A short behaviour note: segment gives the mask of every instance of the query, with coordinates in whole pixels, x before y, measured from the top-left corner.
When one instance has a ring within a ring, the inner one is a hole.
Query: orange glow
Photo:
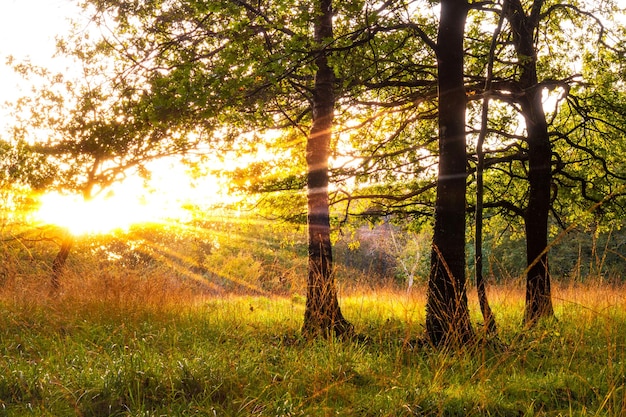
[[[87,201],[77,194],[70,195],[53,192],[45,194],[40,198],[41,206],[34,216],[34,220],[39,223],[52,224],[67,228],[73,235],[94,234],[103,234],[118,230],[127,230],[134,224],[178,221],[183,222],[191,219],[193,213],[187,208],[191,205],[202,208],[210,207],[222,203],[232,202],[232,198],[223,193],[217,179],[211,176],[193,180],[186,172],[183,166],[170,161],[162,161],[151,167],[153,172],[149,181],[136,176],[130,176],[120,183],[113,185],[102,193]]]

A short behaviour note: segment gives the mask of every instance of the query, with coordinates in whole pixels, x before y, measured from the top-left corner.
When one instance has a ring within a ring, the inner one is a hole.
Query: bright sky
[[[5,65],[7,57],[11,55],[20,60],[29,58],[36,64],[49,65],[55,50],[55,36],[67,32],[70,26],[68,20],[72,16],[77,16],[78,11],[76,1],[68,0],[0,0],[0,72],[0,91],[2,91],[2,102],[14,97],[16,88],[21,82],[20,78],[16,75]]]
[[[63,32],[67,29],[67,18],[74,16],[78,10],[76,6],[76,1],[68,0],[2,0],[0,8],[0,32],[5,40],[10,38],[10,42],[3,42],[2,49],[6,48],[8,43],[9,49],[14,45],[25,48],[29,52],[37,52],[47,45],[54,47],[54,35]]]

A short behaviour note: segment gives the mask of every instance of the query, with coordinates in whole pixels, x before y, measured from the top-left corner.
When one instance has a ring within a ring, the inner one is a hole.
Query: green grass
[[[502,345],[483,344],[460,351],[441,352],[427,346],[418,348],[412,341],[423,333],[424,305],[423,288],[416,288],[411,295],[387,290],[346,295],[341,300],[344,313],[361,334],[368,336],[367,342],[306,341],[298,337],[305,303],[302,297],[231,296],[224,298],[208,298],[138,278],[119,281],[80,280],[76,277],[58,298],[51,298],[35,288],[7,289],[0,295],[0,416],[215,416],[297,416],[301,415],[382,416],[422,415],[461,416],[481,415],[502,416],[564,415],[617,416],[626,414],[626,303],[624,288],[604,286],[556,288],[554,297],[559,321],[545,322],[530,331],[521,329],[523,294],[518,288],[503,287],[490,290],[498,320]],[[477,311],[475,300],[471,300],[473,313]]]

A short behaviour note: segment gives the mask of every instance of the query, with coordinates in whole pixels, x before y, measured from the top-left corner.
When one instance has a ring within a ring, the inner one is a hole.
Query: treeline
[[[342,266],[353,269],[362,273],[360,281],[376,287],[388,285],[403,288],[409,287],[411,282],[423,284],[427,282],[430,268],[430,242],[433,231],[428,227],[417,233],[404,230],[388,224],[380,226],[365,226],[353,235],[345,235],[336,243],[337,263]],[[626,259],[624,255],[624,245],[626,241],[626,233],[622,228],[603,231],[577,228],[552,240],[549,254],[551,261],[551,274],[558,283],[581,283],[602,281],[618,284],[623,282],[626,276]],[[502,285],[518,283],[526,270],[525,241],[521,234],[512,230],[505,230],[500,233],[486,235],[483,245],[485,275],[489,282]],[[467,272],[471,286],[475,286],[475,265],[468,263]],[[468,243],[466,250],[468,258],[473,258],[474,244]],[[342,280],[343,285],[353,285],[348,281]]]
[[[143,287],[153,285],[156,291],[177,291],[210,296],[243,295],[275,295],[303,299],[306,293],[307,238],[305,228],[265,221],[256,217],[234,219],[220,216],[209,220],[194,220],[181,229],[179,225],[138,225],[125,232],[119,231],[106,235],[88,235],[76,239],[72,257],[68,260],[66,276],[75,285],[98,285],[105,292],[108,281],[124,288],[137,284]],[[406,231],[397,226],[387,223],[347,229],[335,236],[335,278],[345,293],[382,290],[408,291],[412,286],[414,291],[423,291],[430,272],[430,243],[433,231],[426,227],[419,232]],[[552,272],[555,281],[564,285],[602,282],[616,284],[623,284],[626,268],[623,247],[626,242],[626,230],[617,229],[597,233],[587,230],[573,230],[551,248]],[[0,285],[4,290],[46,292],[49,284],[41,278],[49,274],[52,262],[56,255],[53,239],[61,230],[52,227],[22,235],[22,240],[10,239],[15,228],[6,228],[0,250],[3,262],[0,268]],[[488,236],[485,241],[485,276],[494,285],[520,285],[525,270],[524,240],[521,235],[508,231],[495,236]],[[470,288],[475,290],[473,265],[467,265]],[[472,256],[472,245],[467,245],[468,257]]]

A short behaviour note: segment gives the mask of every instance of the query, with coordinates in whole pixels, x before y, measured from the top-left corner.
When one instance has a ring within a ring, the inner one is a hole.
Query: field
[[[50,296],[36,285],[5,286],[0,297],[0,416],[250,416],[296,416],[300,415],[383,416],[419,415],[448,416],[507,416],[562,415],[617,416],[626,414],[626,289],[612,284],[557,287],[554,294],[558,320],[544,323],[531,330],[522,330],[523,292],[515,285],[491,288],[490,293],[499,324],[500,342],[484,342],[464,350],[442,352],[413,343],[423,332],[424,289],[416,286],[410,294],[398,290],[357,291],[342,295],[341,303],[344,313],[364,338],[360,341],[304,341],[298,336],[305,303],[302,296],[210,296],[175,288],[167,281],[127,275],[106,280],[69,277],[60,295]],[[475,300],[470,300],[473,313],[478,311]]]
[[[440,351],[417,342],[424,332],[425,281],[420,272],[426,256],[415,257],[416,250],[428,250],[428,237],[412,236],[400,252],[379,233],[371,239],[361,236],[358,247],[337,242],[337,277],[343,314],[354,324],[360,338],[348,341],[330,340],[307,341],[300,337],[305,302],[306,244],[304,229],[265,222],[198,223],[184,231],[141,229],[117,236],[77,239],[58,293],[50,293],[50,264],[58,249],[53,243],[55,231],[40,233],[20,241],[6,238],[0,252],[0,416],[442,416],[626,416],[626,288],[616,273],[621,267],[598,249],[589,251],[598,261],[579,258],[569,279],[555,279],[553,295],[557,319],[528,330],[521,327],[524,302],[523,281],[513,275],[494,277],[488,291],[499,329],[499,340],[483,339],[474,287],[469,289],[470,307],[480,342],[458,351]],[[409,293],[392,266],[394,256],[404,260],[404,266],[417,266],[416,284]],[[557,253],[553,266],[565,268],[567,258]]]

